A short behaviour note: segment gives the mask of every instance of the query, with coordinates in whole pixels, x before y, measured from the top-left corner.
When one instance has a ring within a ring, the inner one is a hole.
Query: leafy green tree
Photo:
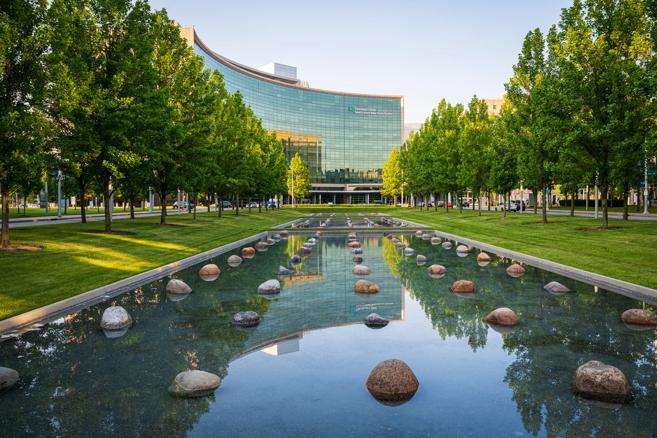
[[[490,156],[490,166],[489,185],[491,189],[503,195],[504,203],[503,216],[506,217],[508,206],[508,193],[518,184],[517,145],[516,139],[518,128],[518,119],[515,115],[513,109],[509,103],[505,103],[500,115],[493,120]]]
[[[112,227],[111,202],[122,168],[130,161],[137,163],[130,133],[135,114],[131,112],[136,101],[135,90],[146,88],[151,47],[146,37],[151,21],[151,12],[146,2],[126,0],[53,0],[49,10],[48,23],[51,48],[48,61],[52,85],[49,89],[49,114],[55,122],[56,130],[54,141],[63,163],[70,163],[79,182],[82,197],[86,191],[91,178],[95,178],[101,190],[105,209],[105,231],[110,232]]]
[[[474,196],[477,196],[479,207],[479,215],[481,215],[481,193],[488,189],[491,160],[492,124],[485,101],[474,96],[464,117],[464,124],[459,141],[460,153],[461,158],[458,169],[458,180],[461,186],[469,188],[473,193],[473,210],[475,207]]]
[[[397,204],[397,198],[402,194],[402,173],[400,161],[400,154],[399,149],[395,146],[383,166],[383,185],[381,191],[382,196],[393,197],[393,203]]]
[[[2,198],[2,227],[0,245],[4,250],[10,247],[9,228],[9,199],[12,192],[20,189],[25,175],[31,172],[45,150],[45,141],[48,124],[43,112],[43,95],[46,78],[44,71],[44,55],[46,48],[43,25],[47,2],[36,0],[4,0],[0,4],[0,194]]]
[[[517,64],[513,67],[514,75],[506,86],[507,96],[514,108],[514,115],[518,120],[519,126],[515,138],[518,143],[518,151],[520,156],[519,173],[525,185],[531,187],[537,199],[538,192],[542,194],[542,221],[547,224],[547,193],[552,180],[552,164],[556,160],[551,141],[554,139],[554,128],[558,121],[550,111],[552,105],[559,101],[557,96],[555,82],[551,77],[549,62],[546,58],[546,42],[540,29],[535,29],[526,35]]]
[[[291,160],[288,170],[287,181],[288,194],[291,196],[293,204],[295,204],[297,198],[303,198],[309,195],[311,187],[309,173],[307,166],[303,161],[298,152]]]
[[[651,74],[648,68],[654,58],[654,43],[651,39],[651,25],[644,0],[625,0],[621,1],[591,0],[585,2],[575,0],[572,6],[564,10],[560,21],[551,38],[551,49],[559,75],[559,88],[563,105],[567,106],[578,122],[572,134],[578,140],[572,143],[577,153],[586,156],[593,164],[601,191],[603,216],[602,228],[608,228],[608,199],[614,186],[620,186],[625,195],[636,176],[636,163],[645,155],[646,133],[653,129],[654,117],[650,115],[654,110],[649,84]]]

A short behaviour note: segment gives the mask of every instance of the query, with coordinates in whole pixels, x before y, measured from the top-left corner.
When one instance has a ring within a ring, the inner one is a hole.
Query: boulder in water
[[[181,280],[177,279],[170,279],[166,287],[166,292],[170,294],[181,294],[185,295],[191,293],[192,291],[191,287]],[[203,271],[203,268],[200,269]]]
[[[220,386],[221,380],[217,375],[203,371],[197,370],[190,370],[178,374],[169,388],[169,392],[173,395],[181,397],[201,397],[213,394],[216,389]]]
[[[519,319],[516,313],[512,310],[505,307],[496,309],[488,314],[488,315],[482,319],[489,324],[505,326],[514,326],[519,323]]]
[[[468,280],[458,280],[453,283],[451,290],[452,292],[462,294],[471,294],[475,292],[475,286],[473,282]]]
[[[433,264],[427,268],[427,272],[431,275],[444,275],[447,269],[443,266],[438,264]]]
[[[407,256],[411,256],[415,254],[415,250],[414,249],[409,247],[404,249],[404,255]]]
[[[427,257],[423,255],[417,255],[416,258],[416,262],[418,266],[423,266],[427,261]]]
[[[256,251],[255,248],[251,247],[244,247],[246,248],[242,248],[241,253],[243,258],[248,259],[252,259],[255,255]]]
[[[240,256],[236,255],[230,255],[227,260],[227,264],[232,267],[237,267],[242,263],[242,259]]]
[[[275,279],[271,279],[264,282],[258,286],[258,293],[263,295],[267,295],[276,294],[280,292],[281,287],[279,281]]]
[[[355,265],[352,269],[353,274],[356,275],[370,275],[370,268],[364,265]]]
[[[552,293],[553,294],[561,294],[571,292],[571,290],[567,287],[560,283],[556,281],[552,281],[544,286],[544,289],[548,292]]]
[[[442,239],[438,237],[432,237],[431,240],[431,244],[434,245],[440,245],[442,243]]]
[[[381,362],[373,369],[368,378],[366,385],[368,390],[374,398],[380,401],[390,403],[399,403],[404,402],[412,398],[419,388],[419,383],[415,375],[409,366],[401,360],[393,359]]]
[[[628,381],[622,371],[615,367],[605,364],[601,362],[592,360],[578,367],[575,374],[575,392],[585,398],[607,402],[618,403],[624,403],[629,401],[631,397],[631,389]]]
[[[511,277],[518,278],[525,274],[525,270],[520,264],[514,263],[508,267],[506,271]]]
[[[363,262],[363,257],[360,255],[355,255],[352,260],[354,261],[352,262],[359,264]]]
[[[477,263],[482,267],[486,266],[490,263],[491,259],[489,255],[485,252],[481,251],[477,256]]]
[[[257,326],[260,322],[260,318],[257,312],[253,311],[243,311],[237,313],[233,315],[232,322],[235,325],[241,327],[253,327]]]
[[[622,321],[627,324],[645,326],[657,326],[657,315],[653,312],[649,310],[645,309],[628,309],[622,313],[621,317]]]
[[[448,250],[452,248],[452,243],[450,241],[446,241],[441,244],[442,248],[446,249]]]
[[[4,392],[14,387],[17,383],[20,377],[18,372],[13,369],[4,367],[0,367],[0,393]]]
[[[354,289],[355,293],[362,294],[375,294],[379,292],[380,288],[376,283],[370,281],[364,280],[358,280],[355,284]]]
[[[278,275],[283,276],[291,275],[295,272],[294,271],[283,266],[279,266]]]
[[[256,243],[255,248],[258,252],[263,252],[267,251],[270,245],[265,241],[260,241]]]
[[[205,264],[199,271],[199,276],[202,280],[207,281],[213,281],[217,279],[221,272],[219,267],[215,264]],[[188,292],[171,292],[168,288],[166,292],[173,293],[190,293]],[[190,291],[191,293],[191,288]]]
[[[382,317],[376,313],[371,313],[365,318],[364,322],[368,327],[377,328],[381,328],[386,326],[389,322],[390,321]]]
[[[122,306],[112,306],[105,309],[102,316],[100,325],[103,330],[112,331],[118,331],[126,329],[132,325],[133,321],[128,312]]]

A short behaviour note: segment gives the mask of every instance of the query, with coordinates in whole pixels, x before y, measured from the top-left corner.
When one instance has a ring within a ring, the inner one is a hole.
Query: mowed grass
[[[195,221],[190,214],[169,216],[167,225],[159,226],[159,217],[116,220],[112,226],[116,234],[102,234],[103,222],[90,222],[86,224],[64,224],[12,229],[10,236],[14,244],[38,245],[44,250],[34,253],[28,252],[0,253],[0,320],[66,298],[145,271],[222,245],[257,233],[298,217],[302,213],[292,210],[279,210],[259,213],[254,209],[250,215],[245,209],[236,217],[233,212],[226,212],[222,218],[217,218],[216,213],[198,214]]]
[[[440,208],[438,212],[407,209],[401,209],[394,212],[397,216],[430,226],[438,230],[469,238],[615,278],[653,288],[657,288],[657,222],[649,221],[624,221],[610,219],[610,230],[600,230],[600,222],[590,218],[574,217],[548,216],[548,225],[543,225],[538,215],[511,213],[504,220],[501,213],[492,213],[484,212],[480,218],[476,212],[452,210],[447,214]]]

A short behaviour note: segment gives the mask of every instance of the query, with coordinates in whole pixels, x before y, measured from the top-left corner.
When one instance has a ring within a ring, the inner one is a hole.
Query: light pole
[[[63,176],[61,170],[58,170],[57,175],[57,217],[60,219],[62,215],[61,210],[61,181]]]
[[[153,211],[153,195],[152,188],[150,185],[148,189],[149,195],[149,213],[152,213]]]
[[[595,188],[594,191],[594,219],[598,219],[599,214],[598,213],[598,198],[599,196],[598,179],[596,174]]]

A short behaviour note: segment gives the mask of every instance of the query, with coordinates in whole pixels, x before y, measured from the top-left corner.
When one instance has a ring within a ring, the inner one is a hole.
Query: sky
[[[503,96],[505,83],[510,77],[525,34],[536,27],[546,30],[558,21],[562,8],[572,4],[572,0],[403,0],[390,1],[332,0],[328,1],[246,0],[211,1],[205,0],[150,0],[151,6],[156,9],[165,8],[171,18],[186,26],[194,26],[201,40],[214,51],[241,64],[257,67],[273,61],[296,66],[299,78],[306,81],[314,88],[361,93],[403,95],[405,99],[405,122],[423,122],[443,97],[453,103],[467,103],[475,94],[481,98],[494,98]]]

